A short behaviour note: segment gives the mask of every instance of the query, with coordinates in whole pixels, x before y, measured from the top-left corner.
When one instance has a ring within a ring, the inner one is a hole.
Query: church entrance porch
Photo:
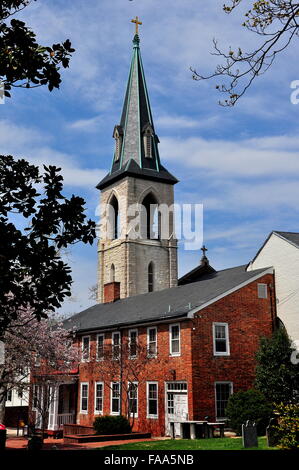
[[[166,435],[171,436],[170,422],[175,422],[174,429],[174,437],[181,437],[181,427],[180,423],[186,422],[189,416],[188,413],[188,391],[186,382],[168,382],[165,387],[166,391],[166,406],[165,421]]]
[[[49,435],[54,435],[61,433],[63,430],[63,425],[68,424],[74,424],[76,421],[76,404],[77,384],[73,382],[59,384],[50,386],[47,393],[47,398],[48,410],[43,411],[43,404],[35,409],[35,430],[41,430],[42,426],[42,416],[44,416],[47,423],[45,432]],[[40,390],[40,398],[42,404],[44,400],[43,390]]]

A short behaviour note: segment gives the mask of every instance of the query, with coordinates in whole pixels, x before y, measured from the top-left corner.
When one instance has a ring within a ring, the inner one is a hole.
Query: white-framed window
[[[157,355],[157,327],[151,327],[147,328],[147,342],[148,356],[151,357],[156,357]]]
[[[88,400],[89,390],[89,386],[88,382],[81,382],[80,387],[80,413],[85,414],[89,413],[88,412]]]
[[[104,387],[104,383],[102,382],[95,382],[95,403],[94,401],[95,407],[95,411],[94,409],[95,414],[103,414],[103,405]]]
[[[170,355],[175,356],[180,356],[180,324],[173,324],[169,326],[169,337]]]
[[[157,419],[158,417],[158,383],[156,382],[147,382],[147,418],[152,418]]]
[[[138,416],[138,383],[136,382],[130,382],[128,385],[128,394],[129,404],[130,416],[137,418]]]
[[[114,415],[119,415],[120,413],[120,383],[118,382],[112,382],[111,385],[111,414]]]
[[[229,335],[228,324],[226,323],[213,323],[213,343],[214,355],[217,356],[226,356],[230,355]]]
[[[98,334],[97,337],[97,344],[96,358],[98,361],[104,359],[104,345],[105,335],[103,334]]]
[[[120,357],[120,344],[121,346],[120,340],[121,342],[120,332],[113,332],[112,335],[112,356],[114,360],[118,360]]]
[[[90,336],[83,336],[82,339],[82,361],[85,362],[89,361],[90,357]]]
[[[137,351],[138,343],[138,330],[136,329],[131,329],[128,334],[129,338],[129,358],[132,359],[136,358],[138,354],[138,349]]]
[[[6,396],[6,400],[11,402],[12,400],[12,390],[8,390]]]
[[[257,285],[258,289],[258,298],[263,299],[267,299],[268,295],[267,288],[267,284],[258,283]]]
[[[215,382],[215,397],[216,419],[218,420],[222,420],[226,419],[225,412],[229,398],[233,392],[233,384],[234,383],[226,381],[228,382]]]

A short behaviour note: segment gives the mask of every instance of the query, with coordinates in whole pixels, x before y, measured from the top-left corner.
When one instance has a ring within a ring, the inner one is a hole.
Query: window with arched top
[[[141,220],[142,226],[142,234],[143,238],[152,239],[158,239],[160,231],[160,222],[161,222],[158,209],[158,203],[156,199],[152,193],[150,193],[143,199],[142,206],[142,216]]]
[[[149,123],[143,130],[144,134],[143,136],[144,148],[144,153],[146,158],[152,158],[153,155],[152,154],[153,146],[152,148],[153,131],[152,127]]]
[[[118,201],[115,195],[114,194],[110,201],[109,206],[109,220],[108,220],[110,231],[109,229],[111,239],[115,239],[119,238],[119,232],[120,232],[119,228],[120,224],[119,207]]]
[[[148,292],[153,292],[154,290],[154,267],[153,262],[149,262],[151,263],[148,266]]]
[[[115,154],[114,161],[118,161],[120,159],[122,147],[123,132],[121,126],[116,126],[114,130],[113,136],[115,140]]]
[[[115,282],[115,268],[114,264],[112,264],[110,270],[110,282]]]

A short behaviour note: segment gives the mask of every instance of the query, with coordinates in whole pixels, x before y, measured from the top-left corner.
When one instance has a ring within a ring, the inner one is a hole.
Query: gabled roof
[[[150,293],[133,296],[111,303],[97,304],[75,315],[64,321],[64,327],[69,329],[74,328],[79,332],[113,328],[118,328],[128,325],[134,325],[160,321],[165,321],[182,317],[187,317],[189,312],[191,312],[195,309],[201,309],[219,299],[238,289],[269,272],[269,268],[250,271],[246,273],[245,266],[240,266],[205,275],[199,281],[176,287]]]
[[[202,261],[200,265],[196,267],[192,270],[184,275],[178,279],[178,284],[179,286],[198,281],[199,280],[205,275],[213,273],[217,272],[216,271],[212,266],[210,266],[209,262],[206,257],[206,261]]]
[[[253,259],[251,260],[247,266],[247,267],[251,265],[256,259],[267,243],[273,234],[285,240],[291,244],[299,248],[299,233],[295,232],[294,232],[273,231],[268,235],[268,236],[265,241],[257,252]]]
[[[135,35],[133,42],[133,54],[125,98],[120,123],[116,128],[123,137],[120,158],[117,160],[113,159],[112,166],[110,172],[97,186],[98,189],[102,189],[116,180],[129,175],[136,177],[144,177],[156,180],[161,180],[170,184],[175,184],[179,181],[172,175],[161,165],[158,147],[159,140],[155,131],[150,104],[141,57],[139,45],[140,41],[138,35]],[[152,154],[152,158],[146,158],[144,150],[143,136],[144,130],[147,126],[151,127],[153,133],[151,141]],[[134,174],[130,171],[131,167],[137,168]]]
[[[294,245],[299,248],[299,233],[293,232],[274,231],[273,233],[274,233],[280,236],[290,242]]]

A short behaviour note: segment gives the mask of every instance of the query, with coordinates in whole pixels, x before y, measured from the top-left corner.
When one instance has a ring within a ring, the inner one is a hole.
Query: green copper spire
[[[159,140],[155,131],[143,67],[140,50],[140,39],[137,33],[139,24],[138,17],[131,22],[136,23],[136,33],[133,39],[133,52],[129,76],[123,108],[121,116],[120,124],[115,127],[113,135],[116,141],[115,150],[110,173],[96,187],[100,189],[116,178],[118,179],[128,173],[132,173],[136,176],[154,179],[165,179],[171,184],[175,184],[177,180],[163,168],[160,162],[158,147]]]

